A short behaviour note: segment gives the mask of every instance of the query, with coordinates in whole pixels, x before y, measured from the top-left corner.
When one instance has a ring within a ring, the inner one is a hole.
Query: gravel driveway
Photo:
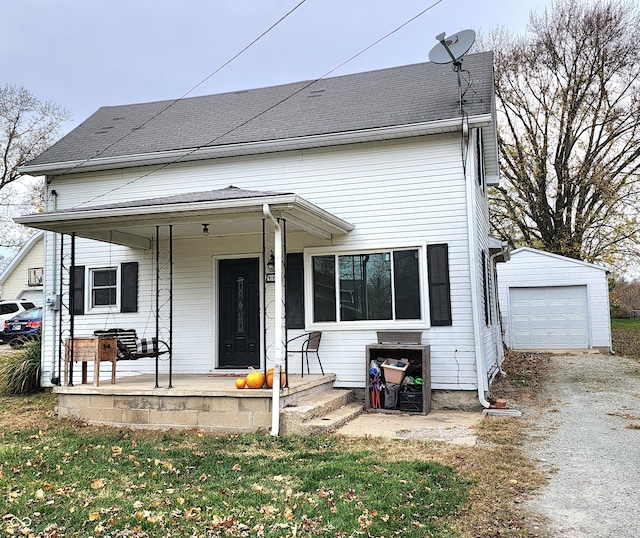
[[[596,354],[554,356],[551,360],[556,367],[542,393],[548,405],[534,409],[523,410],[525,414],[533,418],[538,429],[527,444],[527,451],[541,462],[541,468],[550,472],[549,484],[523,506],[529,515],[530,523],[542,537],[630,538],[640,536],[640,364],[621,357]]]

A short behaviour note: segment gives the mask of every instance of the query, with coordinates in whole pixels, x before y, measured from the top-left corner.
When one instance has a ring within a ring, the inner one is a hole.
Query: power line
[[[137,177],[125,183],[74,206],[76,208],[108,195],[134,183],[150,175],[179,162],[203,148],[211,145],[222,138],[230,134],[272,110],[305,90],[314,84],[325,78],[403,28],[428,12],[445,0],[437,0],[420,12],[352,56],[321,76],[311,81],[289,95],[246,120],[240,123],[202,145],[193,148],[185,154],[169,162],[158,166],[148,172]],[[236,58],[249,47],[247,47],[190,90],[185,96],[206,81]],[[306,1],[302,0],[298,5],[252,43],[253,44]],[[178,99],[143,124],[144,125],[161,114],[180,99]],[[77,166],[94,158],[92,157]],[[103,151],[114,145],[116,141]]]
[[[171,101],[168,105],[163,108],[139,125],[92,156],[63,171],[60,175],[68,173],[88,162],[102,155],[109,149],[124,140],[134,132],[140,129],[149,123],[185,98],[202,85],[239,57],[259,41],[299,8],[307,0],[301,0],[298,4],[242,49],[232,57],[199,82],[180,97]]]

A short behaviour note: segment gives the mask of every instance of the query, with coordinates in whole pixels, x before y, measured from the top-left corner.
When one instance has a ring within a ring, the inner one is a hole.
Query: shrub
[[[5,360],[0,373],[0,382],[4,393],[13,395],[34,393],[40,389],[41,361],[41,342],[39,338],[26,341],[20,350],[9,355]]]

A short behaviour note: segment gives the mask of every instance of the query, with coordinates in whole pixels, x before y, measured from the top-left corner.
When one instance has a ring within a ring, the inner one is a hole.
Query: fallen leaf
[[[90,487],[95,490],[104,488],[106,484],[105,483],[103,479],[95,479],[91,484],[91,486]]]
[[[99,519],[100,518],[100,514],[97,512],[93,512],[89,514],[89,521],[95,521]]]

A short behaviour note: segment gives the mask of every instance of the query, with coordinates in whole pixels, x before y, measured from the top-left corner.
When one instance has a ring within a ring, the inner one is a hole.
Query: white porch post
[[[275,335],[275,357],[273,375],[272,410],[272,425],[270,434],[276,437],[279,433],[280,393],[280,386],[281,372],[283,360],[283,264],[282,232],[279,221],[272,215],[268,204],[263,204],[263,211],[264,215],[272,220],[274,227],[275,288],[275,319],[274,323]]]

